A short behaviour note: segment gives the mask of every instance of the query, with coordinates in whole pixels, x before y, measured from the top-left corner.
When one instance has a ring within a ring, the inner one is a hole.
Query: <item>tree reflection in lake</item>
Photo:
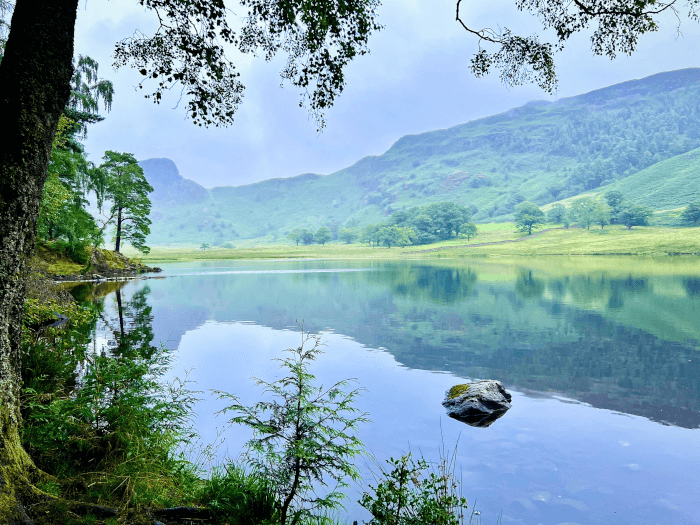
[[[294,328],[296,319],[303,319],[308,330],[333,330],[351,337],[372,348],[384,348],[409,368],[452,372],[461,377],[497,379],[516,389],[556,392],[595,405],[687,428],[700,427],[700,358],[698,354],[700,303],[695,292],[700,276],[596,271],[549,272],[535,269],[479,264],[407,262],[401,263],[346,263],[351,271],[336,261],[334,262],[244,263],[257,273],[226,275],[202,275],[151,281],[154,292],[146,301],[147,292],[143,295],[142,322],[153,320],[155,341],[172,339],[175,347],[183,334],[210,319],[218,322],[245,321],[278,329]],[[290,273],[259,273],[259,268],[290,269]],[[146,303],[153,305],[153,312],[146,314]]]

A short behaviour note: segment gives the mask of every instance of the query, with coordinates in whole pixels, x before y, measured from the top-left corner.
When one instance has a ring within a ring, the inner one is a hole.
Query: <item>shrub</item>
[[[242,405],[236,396],[224,392],[216,391],[220,398],[231,400],[232,404],[220,412],[241,414],[231,418],[230,423],[242,424],[254,430],[254,436],[248,443],[243,458],[254,472],[258,473],[275,492],[281,525],[294,524],[311,516],[312,510],[334,510],[342,507],[340,500],[346,496],[336,489],[347,487],[346,478],[359,479],[359,471],[349,460],[363,453],[363,444],[354,434],[358,424],[367,421],[365,415],[352,406],[361,389],[344,391],[350,380],[339,381],[329,388],[312,384],[315,377],[308,372],[309,362],[315,360],[321,352],[319,335],[305,334],[302,328],[302,341],[300,347],[286,350],[292,356],[280,360],[280,367],[287,370],[288,376],[271,383],[256,378],[257,384],[264,386],[264,392],[274,395],[274,400],[260,402],[250,407]],[[336,485],[326,496],[318,494],[319,489],[326,486],[329,477]]]
[[[369,486],[370,491],[363,493],[360,504],[373,515],[369,525],[458,525],[464,522],[464,510],[468,508],[467,500],[458,493],[459,485],[454,476],[454,454],[451,461],[445,457],[441,458],[436,467],[432,467],[423,457],[417,460],[409,453],[398,459],[391,458],[386,462],[392,467],[388,471],[380,467],[380,474],[376,476],[377,482],[375,487]]]

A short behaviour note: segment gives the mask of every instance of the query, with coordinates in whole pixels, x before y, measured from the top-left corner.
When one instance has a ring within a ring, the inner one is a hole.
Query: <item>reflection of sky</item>
[[[179,345],[172,374],[181,376],[189,368],[199,390],[220,389],[240,396],[245,405],[257,402],[260,391],[249,378],[278,379],[281,373],[272,358],[281,356],[281,350],[299,344],[299,331],[275,329],[248,322],[269,319],[272,307],[310,315],[326,330],[327,350],[312,369],[323,383],[355,376],[368,391],[358,402],[358,407],[369,412],[373,422],[360,429],[360,438],[380,460],[419,448],[427,457],[436,458],[441,429],[448,450],[459,437],[458,466],[469,502],[477,499],[484,523],[494,523],[503,509],[503,522],[546,525],[602,523],[606,524],[675,523],[700,524],[700,509],[695,492],[700,480],[700,452],[697,447],[700,431],[662,425],[647,419],[597,408],[563,397],[535,392],[520,392],[512,385],[513,409],[488,429],[476,429],[447,418],[441,403],[445,389],[462,380],[449,373],[420,370],[420,359],[408,368],[397,362],[391,353],[366,346],[333,330],[343,316],[358,313],[342,306],[370,301],[367,286],[373,286],[374,299],[386,297],[391,274],[367,281],[368,274],[345,273],[352,286],[327,288],[329,269],[334,273],[368,269],[392,271],[415,263],[381,263],[362,261],[220,261],[164,265],[164,279],[149,280],[149,303],[154,305],[154,332],[158,341],[172,334],[171,345]],[[485,291],[497,282],[481,267],[476,272],[481,292],[455,307],[462,310],[467,304],[484,315],[469,320],[472,337],[496,327],[485,315],[485,303],[500,294],[511,297],[523,316],[551,315],[537,322],[535,328],[550,330],[545,323],[561,317],[561,312],[544,310],[540,301],[556,304],[546,295],[552,283],[546,282],[541,296],[523,298],[503,287],[491,295]],[[654,279],[646,293],[625,294],[623,306],[613,313],[622,328],[632,320],[652,328],[641,313],[675,309],[694,311],[694,302],[666,293],[679,283]],[[199,405],[196,423],[206,443],[214,440],[217,428],[225,427],[226,418],[213,416],[224,405],[207,393]],[[226,429],[225,440],[219,456],[239,454],[248,434],[241,428]],[[364,332],[375,330],[374,318],[384,319],[382,312],[368,305],[366,318],[354,320]],[[409,294],[392,298],[404,309],[437,307]],[[357,489],[348,505],[348,518],[362,520],[368,517],[356,502],[360,494]],[[522,282],[520,295],[541,289],[535,276]],[[270,325],[279,328],[292,324],[294,318],[281,314]],[[129,297],[145,283],[129,282],[123,289],[123,297]],[[332,293],[352,294],[341,299],[332,295],[313,304],[310,295]],[[584,288],[593,299],[608,288]],[[403,360],[407,350],[386,345]],[[516,352],[532,355],[533,349],[525,345]],[[622,401],[632,392],[622,389],[617,396]],[[410,326],[395,326],[396,333],[412,330]],[[308,273],[308,279],[291,276],[290,272]],[[656,307],[643,309],[644,301],[651,301]],[[361,462],[365,479],[370,479],[367,467]],[[505,281],[517,283],[515,274]],[[673,352],[663,359],[673,361]],[[420,272],[430,271],[424,263]]]
[[[488,429],[471,428],[446,417],[441,403],[445,390],[460,380],[449,374],[405,369],[387,352],[369,349],[339,334],[328,333],[326,352],[311,369],[323,384],[354,376],[367,391],[356,405],[369,413],[372,423],[360,428],[360,438],[379,459],[402,454],[410,448],[435,459],[442,434],[449,449],[459,437],[458,460],[466,496],[471,503],[476,497],[484,522],[493,522],[502,508],[505,523],[620,523],[700,523],[700,509],[695,490],[700,484],[700,451],[697,447],[700,431],[664,426],[644,419],[551,398],[532,398],[513,391],[513,409]],[[239,395],[244,405],[256,402],[259,390],[249,378],[257,376],[271,381],[282,376],[272,358],[280,356],[280,350],[299,344],[300,334],[290,331],[278,331],[252,324],[209,322],[183,336],[172,373],[192,368],[191,377],[200,389],[218,389]],[[197,423],[205,442],[214,438],[215,428],[225,426],[225,418],[212,416],[223,404],[208,395],[198,406]],[[249,435],[241,428],[230,428],[225,431],[227,453],[235,456]],[[347,508],[350,519],[368,519],[363,510],[355,503],[357,492]]]

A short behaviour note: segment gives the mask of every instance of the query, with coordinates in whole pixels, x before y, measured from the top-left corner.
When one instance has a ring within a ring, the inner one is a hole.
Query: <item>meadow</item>
[[[299,246],[288,244],[274,244],[230,249],[214,248],[203,250],[193,246],[167,247],[153,247],[150,253],[144,256],[133,252],[125,252],[129,256],[138,256],[145,263],[241,259],[328,259],[332,258],[353,259],[455,258],[478,256],[509,256],[582,255],[635,255],[662,256],[686,254],[691,255],[700,255],[700,228],[640,227],[628,229],[618,225],[609,226],[604,229],[593,227],[589,230],[578,228],[565,229],[557,225],[547,225],[530,236],[517,230],[513,223],[489,223],[477,225],[479,234],[469,242],[465,237],[428,245],[386,248],[382,246],[372,247],[366,245],[330,243],[324,246],[317,245]]]

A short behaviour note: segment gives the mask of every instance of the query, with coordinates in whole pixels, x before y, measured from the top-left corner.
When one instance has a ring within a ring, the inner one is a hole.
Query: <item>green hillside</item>
[[[682,211],[689,203],[700,201],[700,148],[699,148],[653,165],[635,174],[608,185],[602,186],[590,194],[600,194],[614,190],[622,193],[627,201],[647,206],[657,210],[656,224],[676,225],[680,224],[680,215]]]
[[[343,227],[375,222],[402,208],[431,202],[452,201],[471,206],[477,221],[505,220],[520,201],[531,200],[542,205],[613,184],[624,184],[631,176],[666,177],[665,173],[647,170],[663,161],[680,163],[700,145],[700,69],[686,69],[630,81],[552,103],[535,101],[501,114],[449,128],[400,138],[384,155],[364,158],[350,167],[326,176],[307,174],[291,178],[269,180],[246,186],[212,188],[204,198],[183,203],[154,204],[154,222],[149,242],[154,245],[207,243],[218,245],[228,242],[239,247],[248,240],[279,241],[293,228]],[[670,205],[639,191],[656,210],[680,206],[680,198]],[[620,185],[619,189],[631,200],[638,200]],[[639,182],[630,182],[630,188],[638,189]]]

